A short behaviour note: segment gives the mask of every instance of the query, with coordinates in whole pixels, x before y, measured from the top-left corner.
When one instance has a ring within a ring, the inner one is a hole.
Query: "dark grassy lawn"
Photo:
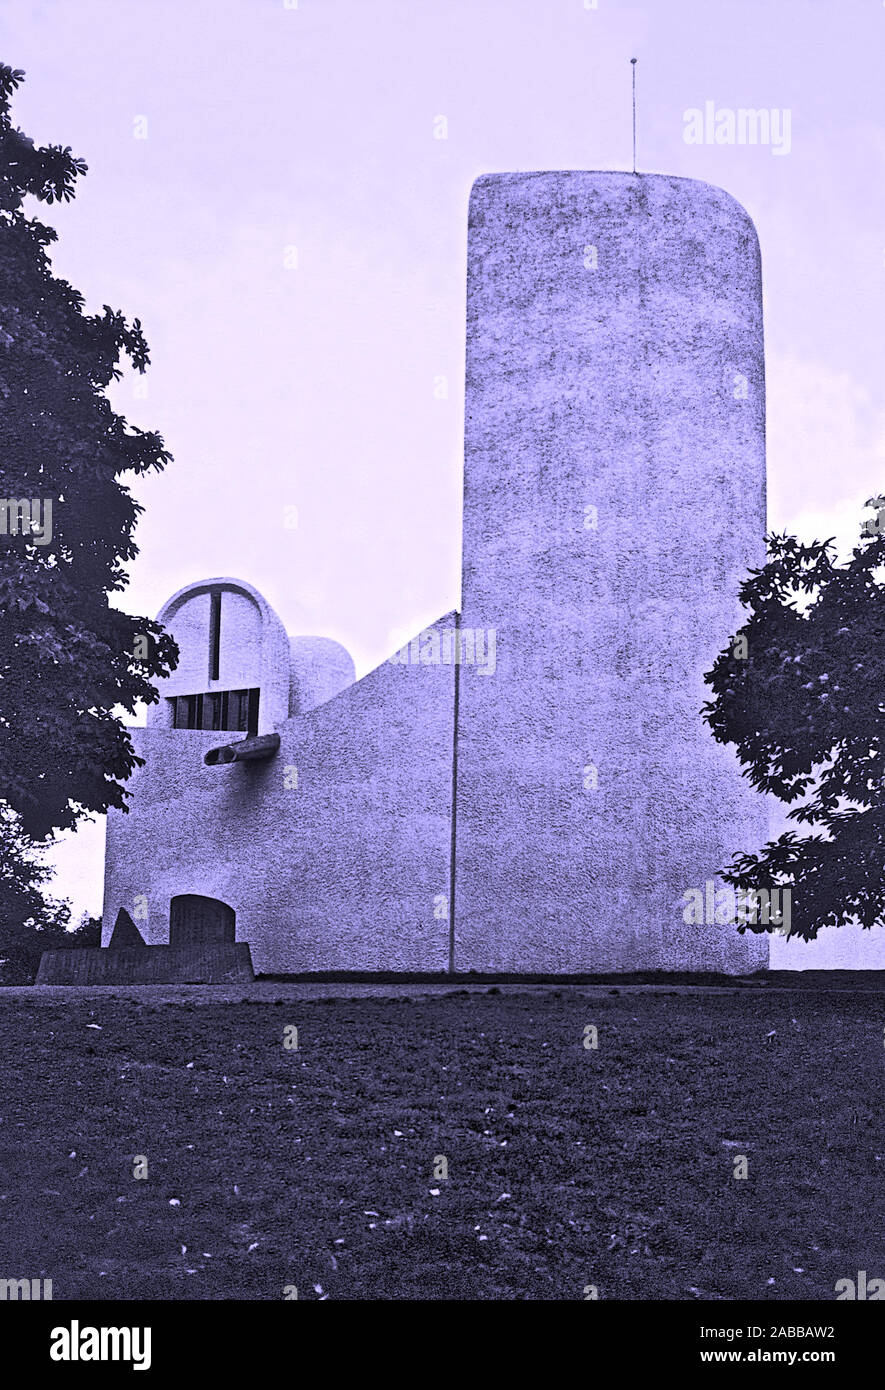
[[[302,1298],[581,1299],[588,1283],[606,1299],[832,1299],[838,1278],[883,1275],[883,996],[873,994],[739,990],[701,995],[537,993],[238,1004],[163,1005],[95,998],[62,1005],[9,1000],[0,1009],[4,1063],[0,1090],[0,1277],[52,1277],[55,1298],[280,1299],[290,1283]],[[133,1180],[133,1154],[148,1157],[149,1180]],[[281,1046],[286,1024],[299,1027],[299,1051]],[[448,1180],[431,1176],[436,1154],[448,1158]],[[587,1023],[599,1028],[598,1050],[582,1046]],[[739,1153],[750,1161],[747,1180],[732,1176]]]

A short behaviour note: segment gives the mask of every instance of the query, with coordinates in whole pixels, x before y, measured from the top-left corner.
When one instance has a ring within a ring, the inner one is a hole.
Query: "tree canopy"
[[[125,805],[125,782],[137,761],[127,732],[115,713],[158,698],[152,680],[169,672],[177,657],[176,645],[157,623],[110,606],[109,596],[127,583],[126,563],[138,553],[133,534],[140,508],[120,478],[162,469],[170,459],[159,434],[131,426],[111,406],[104,392],[121,374],[121,359],[142,373],[150,360],[141,324],[104,305],[101,313],[85,313],[83,296],[53,273],[47,249],[57,232],[24,211],[26,197],[48,204],[70,200],[87,166],[65,146],[40,147],[13,125],[10,104],[23,73],[0,65],[0,800],[15,813],[22,833],[38,841],[91,813]]]
[[[70,938],[68,905],[45,897],[42,889],[50,874],[38,851],[51,835],[109,807],[126,808],[126,780],[139,760],[118,714],[158,698],[153,679],[168,674],[178,657],[175,643],[156,622],[112,608],[108,598],[127,584],[126,564],[137,554],[133,531],[141,509],[120,478],[163,468],[171,459],[159,434],[134,427],[112,409],[105,390],[122,375],[121,361],[143,374],[150,358],[140,323],[104,305],[100,313],[86,313],[82,295],[53,273],[48,249],[57,233],[25,210],[26,198],[49,204],[69,201],[87,166],[65,146],[39,146],[12,123],[11,100],[24,74],[0,64],[0,952],[6,977],[32,978],[41,949],[49,945],[94,940],[94,926]]]
[[[821,928],[856,921],[868,928],[885,918],[885,567],[884,511],[865,523],[848,562],[838,563],[833,539],[804,545],[788,534],[767,536],[767,563],[741,584],[740,597],[750,614],[742,629],[705,677],[716,698],[704,705],[704,716],[718,742],[733,744],[752,786],[792,806],[787,818],[809,828],[803,835],[790,830],[755,852],[738,854],[721,876],[736,888],[751,889],[792,886],[792,934],[812,940]],[[866,505],[878,506],[884,499],[872,498]]]

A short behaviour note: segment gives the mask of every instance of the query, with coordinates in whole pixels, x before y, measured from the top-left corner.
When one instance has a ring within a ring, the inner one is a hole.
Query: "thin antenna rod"
[[[633,173],[636,174],[636,68],[637,60],[635,57],[631,59],[632,71],[632,94],[633,116]]]

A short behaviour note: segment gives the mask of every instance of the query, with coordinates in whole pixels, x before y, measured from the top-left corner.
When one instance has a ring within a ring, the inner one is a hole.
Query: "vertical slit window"
[[[248,728],[248,693],[245,689],[231,692],[230,701],[230,716],[229,727],[232,731],[247,732]]]
[[[221,592],[213,591],[210,595],[210,635],[209,658],[209,680],[219,680],[220,658],[221,604]]]
[[[221,717],[221,695],[217,693],[209,693],[202,696],[202,717],[200,727],[207,731],[218,731],[223,727]]]

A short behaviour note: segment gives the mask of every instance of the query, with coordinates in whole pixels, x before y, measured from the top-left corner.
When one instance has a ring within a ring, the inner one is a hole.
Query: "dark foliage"
[[[118,364],[124,355],[141,372],[149,360],[141,326],[105,306],[101,314],[85,314],[81,294],[53,275],[46,248],[57,234],[21,210],[26,194],[48,202],[70,199],[86,165],[60,146],[39,148],[11,124],[10,97],[22,74],[0,66],[0,497],[51,500],[53,512],[52,542],[39,545],[31,535],[0,535],[0,795],[21,817],[24,830],[39,841],[56,828],[71,828],[85,812],[124,806],[124,783],[136,762],[128,734],[113,712],[157,699],[151,679],[168,673],[177,655],[173,641],[156,623],[112,608],[107,598],[126,584],[124,564],[137,553],[132,534],[140,508],[118,478],[162,468],[170,458],[159,435],[133,428],[109,406],[104,389],[122,373]]]
[[[0,64],[0,854],[3,876],[0,919],[6,931],[33,920],[50,929],[38,902],[47,871],[36,866],[31,850],[56,830],[72,827],[90,813],[125,807],[125,782],[138,761],[118,713],[158,698],[152,679],[167,674],[177,659],[176,645],[157,623],[112,608],[108,598],[127,584],[125,565],[137,552],[132,535],[140,508],[119,478],[163,468],[170,457],[159,434],[132,427],[111,408],[104,391],[120,375],[122,358],[142,373],[150,359],[140,324],[105,306],[98,314],[85,314],[81,294],[53,274],[47,250],[56,232],[23,211],[27,196],[49,204],[70,200],[86,165],[62,146],[39,147],[12,124],[10,102],[23,74]],[[22,503],[26,513],[7,508],[9,499]]]
[[[743,889],[792,885],[794,934],[812,940],[822,927],[856,921],[871,928],[885,913],[885,681],[885,543],[880,519],[866,523],[849,562],[837,564],[832,540],[804,545],[786,534],[767,537],[768,561],[744,582],[739,595],[751,613],[742,630],[747,646],[743,657],[739,634],[705,677],[716,698],[704,705],[704,716],[718,742],[734,744],[752,786],[792,806],[788,818],[811,829],[803,835],[791,831],[768,843],[762,852],[738,855],[721,877]]]

